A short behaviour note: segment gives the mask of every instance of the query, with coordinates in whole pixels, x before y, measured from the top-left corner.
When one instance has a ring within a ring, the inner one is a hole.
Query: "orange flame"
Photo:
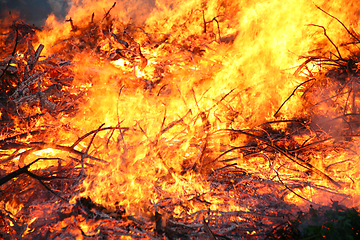
[[[74,1],[67,17],[70,21],[60,24],[52,14],[47,19],[44,30],[38,33],[38,42],[33,45],[45,44],[43,60],[51,56],[70,58],[74,79],[71,85],[64,88],[73,95],[86,92],[76,116],[63,115],[55,121],[80,136],[99,128],[92,140],[90,135],[79,142],[75,149],[97,157],[99,159],[81,159],[81,164],[88,164],[84,171],[87,177],[79,187],[83,191],[76,197],[90,197],[93,201],[109,208],[124,206],[129,215],[139,215],[151,219],[150,214],[160,201],[169,201],[175,216],[180,217],[207,209],[214,211],[251,211],[256,208],[255,203],[243,198],[250,205],[246,207],[237,203],[243,196],[239,193],[249,186],[256,186],[258,190],[250,194],[279,191],[280,187],[274,186],[274,190],[260,186],[260,179],[282,183],[287,180],[298,187],[283,196],[277,192],[274,197],[300,206],[307,203],[300,195],[314,203],[327,204],[336,191],[341,196],[353,196],[347,206],[359,206],[358,159],[351,151],[337,148],[320,153],[310,153],[303,162],[293,149],[301,148],[318,134],[307,122],[295,122],[307,129],[302,133],[294,131],[291,139],[273,140],[268,130],[258,127],[273,121],[299,119],[325,112],[327,118],[311,118],[313,126],[325,126],[324,121],[337,117],[338,106],[330,106],[324,99],[336,95],[336,85],[325,94],[320,88],[311,91],[319,104],[304,101],[304,91],[293,90],[311,77],[320,76],[324,69],[319,61],[309,62],[298,74],[293,74],[305,60],[299,56],[323,54],[336,51],[322,29],[314,25],[323,26],[338,46],[349,40],[348,34],[336,20],[318,9],[317,5],[336,16],[347,26],[357,31],[358,6],[351,3],[330,3],[326,1],[265,1],[197,1],[160,1],[120,1],[110,7],[108,1]],[[212,185],[209,178],[221,178],[221,169],[231,164],[235,165],[238,172],[244,171],[255,175],[228,183],[233,188],[224,190],[230,197],[224,198],[214,193],[213,189],[222,187]],[[330,181],[293,163],[311,164],[319,172],[327,173],[343,184],[335,191]],[[232,149],[236,146],[253,146],[263,145],[261,153],[247,155]],[[57,144],[78,140],[66,130],[59,128],[58,139],[50,140]],[[50,147],[30,155],[62,156],[67,157],[63,150]],[[32,166],[31,170],[44,169],[57,161],[53,160]],[[276,123],[271,129],[282,134],[288,123]],[[307,185],[298,181],[307,174],[317,184]],[[243,129],[247,135],[225,133],[224,129]],[[293,97],[282,107],[278,116],[274,117],[275,112],[293,91]],[[327,133],[336,145],[341,136],[334,133]],[[97,231],[92,227],[82,223],[84,232]],[[266,153],[268,148],[277,153],[271,159]],[[343,58],[350,56],[351,50],[343,48]],[[259,135],[269,137],[259,144]],[[113,129],[106,131],[101,128],[102,124]],[[327,122],[332,131],[338,128]],[[286,158],[287,154],[295,157],[290,161]],[[95,26],[94,22],[100,22],[102,27]],[[352,144],[357,148],[358,144],[355,139]],[[280,146],[289,151],[279,151]],[[41,123],[47,122],[45,116]]]

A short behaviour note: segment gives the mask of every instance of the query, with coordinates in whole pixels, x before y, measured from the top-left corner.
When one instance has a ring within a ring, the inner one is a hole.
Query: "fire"
[[[1,214],[9,213],[13,218],[2,217],[2,225],[14,227],[6,233],[15,235],[14,218],[21,224],[23,237],[44,237],[37,229],[42,229],[55,238],[57,232],[64,230],[62,237],[100,236],[110,228],[123,239],[162,233],[170,234],[169,226],[201,228],[210,236],[215,225],[226,226],[231,233],[261,238],[265,232],[255,227],[262,213],[267,227],[293,215],[311,204],[325,205],[337,200],[348,207],[359,206],[358,165],[358,93],[356,47],[348,43],[354,40],[336,19],[353,32],[357,32],[358,5],[323,1],[222,1],[216,0],[179,2],[157,1],[117,1],[113,5],[106,1],[73,1],[65,22],[59,22],[54,15],[48,16],[43,31],[36,31],[36,36],[24,35],[25,42],[19,43],[24,50],[12,55],[4,44],[0,53],[8,69],[22,81],[7,77],[8,108],[0,106],[0,120],[12,122],[1,130],[1,177],[13,172],[18,174],[2,184]],[[33,199],[35,207],[23,202],[22,196],[12,197],[10,192],[29,185],[35,192],[24,191],[24,196]],[[51,229],[40,224],[46,218],[52,223]],[[23,219],[18,216],[26,213],[37,215]],[[5,75],[5,67],[0,66],[1,74]],[[34,200],[34,194],[44,198]],[[228,234],[224,228],[219,234]],[[250,225],[243,228],[237,223]],[[30,82],[25,87],[20,82]]]

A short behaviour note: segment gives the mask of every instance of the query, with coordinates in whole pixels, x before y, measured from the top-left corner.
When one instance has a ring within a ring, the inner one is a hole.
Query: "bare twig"
[[[302,196],[299,194],[298,194],[293,190],[286,185],[282,180],[278,172],[278,170],[277,172],[274,168],[273,170],[275,173],[281,184],[283,184],[283,186],[295,195],[300,198],[312,204],[316,204],[315,203]]]
[[[227,131],[236,132],[234,133],[244,134],[248,136],[254,137],[254,138],[259,140],[268,146],[281,153],[289,159],[299,165],[313,172],[326,179],[334,185],[340,189],[341,185],[327,175],[309,163],[299,158],[294,156],[288,151],[267,140],[263,139],[263,138],[248,132],[247,131],[230,129],[226,129]]]
[[[325,27],[318,25],[314,24],[310,24],[307,26],[313,26],[318,27],[323,29],[324,33],[324,34],[326,37],[335,48],[338,54],[338,56],[337,56],[339,59],[343,59],[340,52],[338,48],[335,44],[330,38],[327,34],[326,31]]]
[[[55,196],[59,198],[65,202],[68,202],[58,194],[55,192],[50,188],[41,180],[43,180],[42,178],[44,177],[41,177],[30,172],[26,169],[26,174],[31,177],[39,181],[39,183]],[[58,178],[60,178],[59,176]]]
[[[339,22],[345,29],[348,33],[350,35],[360,43],[360,41],[355,35],[350,32],[350,31],[339,19],[332,15],[327,12],[321,8],[319,6],[315,5],[317,8],[329,16],[333,18]]]
[[[110,11],[115,7],[116,3],[115,1],[113,5],[108,11],[107,11],[101,22],[105,20],[109,15]]]
[[[0,186],[6,183],[12,179],[18,177],[20,175],[28,172],[28,168],[35,163],[41,159],[42,158],[39,158],[37,159],[31,163],[15,171],[10,173],[4,177],[0,179]]]
[[[106,127],[104,128],[99,129],[95,130],[94,130],[85,134],[82,136],[69,147],[71,148],[75,148],[75,146],[76,146],[83,140],[87,137],[95,133],[98,133],[100,131],[111,130],[115,129],[122,130],[129,130],[129,128],[125,127]]]
[[[285,104],[295,93],[298,88],[307,83],[311,81],[313,81],[316,79],[310,79],[306,81],[297,86],[289,96],[281,105],[278,109],[273,116],[276,117],[276,116],[279,112],[281,109]]]
[[[41,53],[44,48],[44,45],[42,44],[40,44],[36,51],[33,59],[30,63],[29,65],[29,69],[30,71],[33,70],[34,67],[38,61]]]
[[[77,28],[73,23],[73,21],[71,17],[67,20],[64,21],[69,22],[70,22],[73,33],[74,32],[78,29]]]
[[[11,101],[12,102],[13,102],[16,108],[18,108],[22,105],[32,106],[40,102],[41,106],[41,107],[45,107],[47,109],[52,111],[56,109],[56,104],[55,104],[48,99],[51,96],[55,96],[60,93],[61,88],[62,88],[60,84],[54,84],[50,86],[50,87],[43,91],[39,91],[29,95],[17,98]]]
[[[12,52],[12,56],[14,56],[16,52],[17,45],[18,43],[19,33],[18,29],[17,24],[13,24],[15,25],[16,35],[14,47]],[[0,76],[0,80],[5,74],[5,73],[9,67],[11,63],[13,58],[10,58],[10,59],[5,68]],[[7,83],[10,87],[10,83],[7,82]]]

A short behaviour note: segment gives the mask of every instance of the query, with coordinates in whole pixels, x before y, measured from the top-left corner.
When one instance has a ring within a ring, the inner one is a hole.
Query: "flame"
[[[171,123],[180,119],[191,109],[193,116],[209,111],[206,117],[212,131],[228,127],[215,114],[211,109],[219,100],[233,89],[239,89],[238,96],[228,105],[240,112],[231,125],[236,128],[251,128],[273,119],[272,114],[299,82],[287,70],[302,63],[296,57],[313,49],[314,38],[320,39],[318,44],[327,52],[331,48],[319,31],[307,25],[316,18],[316,24],[324,26],[340,41],[345,33],[338,32],[332,19],[325,15],[319,17],[319,12],[315,5],[307,1],[293,2],[268,1],[223,3],[216,1],[208,1],[204,7],[195,1],[185,3],[172,3],[171,7],[165,3],[156,2],[156,6],[146,20],[144,29],[128,29],[139,33],[138,43],[142,46],[143,56],[149,60],[145,68],[135,61],[131,63],[123,57],[111,62],[117,69],[98,61],[90,56],[79,56],[75,72],[78,81],[85,82],[91,73],[93,84],[89,92],[90,98],[83,113],[70,120],[72,125],[77,122],[88,131],[101,124],[112,125],[132,126],[132,134],[122,141],[120,153],[109,152],[109,164],[89,175],[84,196],[88,196],[105,205],[110,202],[119,202],[129,209],[144,198],[157,199],[153,192],[153,185],[162,174],[169,174],[175,182],[171,192],[182,194],[177,189],[187,189],[187,184],[194,176],[182,176],[180,182],[177,176],[181,171],[182,162],[195,161],[201,154],[201,145],[197,148],[191,147],[191,138],[206,139],[206,133],[199,134],[205,123],[199,116],[195,121],[191,118],[183,120],[184,125],[193,125],[194,129],[187,132],[185,137],[181,136],[176,140],[184,143],[172,143],[172,138],[184,131],[185,127],[180,125],[174,126],[160,136],[162,129],[162,122]],[[89,11],[97,13],[98,3],[72,7],[69,16],[88,16]],[[295,95],[295,100],[283,109],[287,114],[284,118],[293,118],[302,109]],[[193,184],[198,187],[184,191],[194,194],[204,193],[210,191],[198,176]],[[178,145],[174,159],[158,159],[163,148],[171,148]],[[149,34],[159,33],[151,38],[160,37],[160,44],[157,48],[146,45],[146,36],[143,31]],[[163,71],[160,75],[167,89],[163,93],[153,82],[159,68]],[[217,30],[216,21],[207,24],[208,32],[204,33],[203,21],[215,17],[221,24],[221,35]],[[184,50],[175,46],[183,42],[189,45],[189,49]],[[115,5],[114,11],[128,7],[127,3]],[[113,33],[122,32],[124,25],[114,26]],[[330,10],[326,3],[317,3],[333,12],[337,9],[334,5]],[[130,153],[126,148],[128,144],[138,146]],[[109,51],[109,43],[103,43],[102,51]],[[153,180],[146,182],[143,176],[153,176]],[[175,58],[167,57],[170,51],[176,53]],[[319,65],[308,66],[313,73]],[[136,85],[143,85],[145,92]],[[165,42],[161,42],[164,37],[170,39]],[[265,162],[258,167],[267,167]],[[97,115],[95,119],[87,117]],[[157,142],[157,146],[152,146],[153,142]],[[132,14],[128,9],[125,14]],[[181,31],[185,26],[187,31]],[[192,36],[201,33],[199,37]],[[203,50],[196,52],[196,48]],[[191,9],[182,11],[178,9]],[[119,186],[113,189],[113,185]]]
[[[244,197],[249,206],[245,207],[237,203],[243,196],[239,192],[249,186],[258,186],[257,194],[273,191],[260,185],[255,179],[287,179],[295,188],[283,197],[285,201],[301,206],[307,204],[301,196],[312,202],[327,204],[333,195],[332,184],[315,174],[308,178],[318,181],[316,185],[306,185],[298,180],[308,174],[300,167],[285,161],[286,152],[277,153],[271,160],[264,152],[246,155],[229,149],[235,146],[252,146],[248,135],[272,134],[258,127],[273,121],[303,118],[311,115],[314,122],[295,122],[305,128],[304,133],[296,133],[275,143],[285,149],[299,148],[318,134],[311,126],[328,126],[331,131],[328,135],[341,141],[340,130],[344,126],[324,122],[336,118],[339,106],[322,100],[337,94],[338,86],[330,87],[325,94],[320,87],[310,93],[317,98],[305,103],[304,91],[295,92],[276,118],[274,113],[294,90],[307,79],[323,74],[324,68],[320,61],[311,61],[296,74],[292,74],[305,62],[299,55],[335,52],[334,47],[324,35],[323,29],[314,26],[323,26],[338,46],[347,41],[349,36],[339,23],[319,10],[317,5],[341,19],[344,25],[357,30],[358,5],[354,2],[302,1],[242,1],[150,1],[120,1],[110,7],[108,1],[73,1],[67,17],[68,21],[63,23],[57,21],[53,14],[48,17],[43,31],[37,33],[37,40],[33,46],[46,45],[40,60],[45,60],[50,56],[69,61],[74,80],[64,87],[71,97],[85,93],[78,105],[77,115],[61,115],[56,120],[45,114],[33,128],[51,123],[57,126],[56,134],[45,138],[55,145],[32,152],[24,163],[19,157],[16,161],[23,166],[40,157],[55,158],[35,163],[28,171],[39,171],[59,163],[70,155],[58,146],[70,145],[96,128],[96,133],[83,139],[74,147],[74,151],[84,152],[97,158],[75,157],[79,164],[90,166],[85,168],[86,179],[78,187],[79,197],[89,197],[95,202],[112,209],[123,205],[128,214],[151,219],[151,213],[158,204],[169,201],[175,216],[180,218],[208,209],[212,211],[250,211],[257,205]],[[344,183],[340,191],[343,196],[350,195],[353,199],[344,202],[350,207],[359,205],[358,160],[351,151],[346,151],[340,146],[321,154],[309,153],[311,164],[319,171],[327,173]],[[236,169],[255,173],[256,177],[229,183],[231,189],[220,189],[230,195],[225,199],[213,190],[222,186],[212,186],[208,178],[221,178],[221,169],[232,164],[236,165]],[[84,232],[95,234],[100,230],[83,222],[79,225]],[[223,129],[246,129],[248,136],[224,133]],[[274,124],[271,130],[283,131],[288,122]],[[73,216],[57,225],[59,229],[72,224]],[[262,142],[264,149],[274,147],[274,143]],[[22,209],[9,205],[14,215]],[[344,59],[352,53],[344,48]],[[112,11],[104,18],[104,9]],[[347,102],[346,96],[341,96],[339,101]],[[94,23],[99,21],[103,31]],[[226,159],[219,158],[226,151]],[[354,169],[350,174],[346,168]],[[359,147],[354,139],[353,146]],[[275,198],[282,198],[280,192]],[[257,231],[249,231],[250,236]]]

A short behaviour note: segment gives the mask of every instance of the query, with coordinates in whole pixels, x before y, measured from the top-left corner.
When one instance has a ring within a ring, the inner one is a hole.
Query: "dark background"
[[[13,17],[18,16],[27,23],[31,25],[35,24],[34,25],[39,28],[43,26],[46,19],[49,14],[54,13],[56,17],[60,20],[64,20],[66,14],[69,7],[69,1],[65,0],[0,0],[0,18],[2,19],[11,17],[9,13],[11,11]]]

